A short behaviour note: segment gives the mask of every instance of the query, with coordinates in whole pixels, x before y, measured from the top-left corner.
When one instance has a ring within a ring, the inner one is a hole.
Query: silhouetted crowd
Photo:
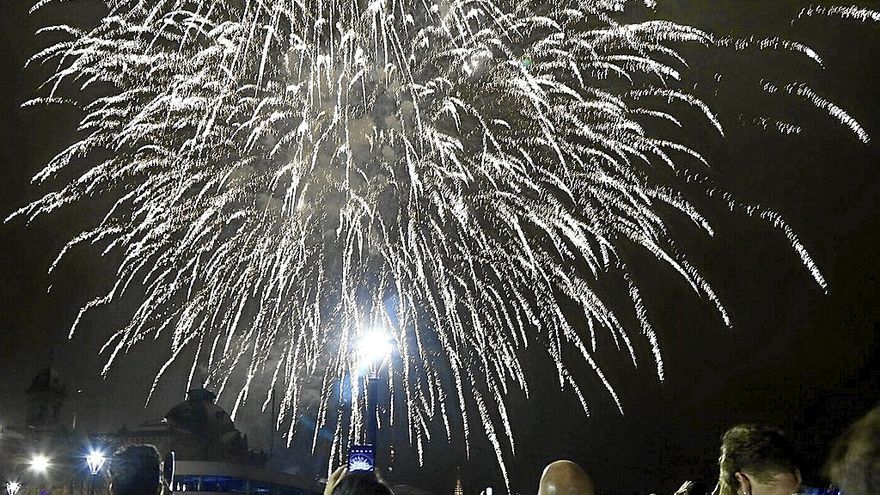
[[[802,486],[801,474],[793,446],[780,430],[763,425],[739,425],[729,429],[722,438],[718,463],[719,473],[717,483],[711,492],[699,483],[689,481],[684,483],[674,495],[771,495],[880,495],[880,406],[852,424],[834,444],[825,467],[825,473],[834,486],[825,488],[811,488]],[[142,445],[128,446],[115,454],[111,468],[110,495],[161,495],[168,487],[163,481],[160,456],[154,447]],[[544,470],[537,488],[537,495],[594,495],[601,492],[586,472],[574,462],[562,460],[549,464]],[[323,495],[393,495],[392,490],[375,471],[351,471],[344,465],[335,470],[327,481]]]

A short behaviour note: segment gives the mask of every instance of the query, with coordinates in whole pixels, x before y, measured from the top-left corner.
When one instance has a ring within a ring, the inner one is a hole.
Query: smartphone
[[[348,467],[349,471],[365,471],[370,472],[374,471],[375,450],[373,445],[353,445],[350,450],[349,454]]]

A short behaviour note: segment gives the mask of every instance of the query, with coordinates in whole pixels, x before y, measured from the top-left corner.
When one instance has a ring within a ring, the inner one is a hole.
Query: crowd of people
[[[834,444],[825,467],[826,474],[833,484],[833,488],[813,489],[804,487],[793,444],[778,429],[760,425],[739,425],[729,429],[722,438],[718,463],[719,477],[711,495],[784,495],[803,494],[880,495],[880,407],[877,407],[852,425]],[[163,492],[162,469],[159,453],[152,446],[136,445],[123,449],[115,455],[111,469],[110,495],[159,495]],[[577,464],[566,459],[550,463],[543,472],[537,487],[537,495],[594,495],[599,493],[590,476]],[[349,471],[344,464],[336,469],[328,479],[323,495],[394,495],[392,490],[375,471]],[[705,495],[706,489],[696,482],[685,482],[675,495]]]

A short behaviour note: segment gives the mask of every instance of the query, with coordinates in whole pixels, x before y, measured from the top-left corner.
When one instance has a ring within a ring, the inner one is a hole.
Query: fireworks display
[[[107,0],[108,13],[95,28],[60,25],[45,29],[66,36],[33,57],[31,63],[53,64],[42,97],[26,104],[66,102],[82,108],[78,140],[57,155],[34,180],[57,187],[10,217],[35,218],[71,204],[113,198],[100,223],[71,240],[59,256],[84,243],[120,257],[115,286],[83,307],[70,335],[87,312],[134,295],[140,304],[104,347],[106,370],[136,343],[159,336],[172,344],[162,373],[177,359],[192,360],[190,382],[201,364],[220,393],[236,395],[234,414],[261,376],[268,376],[283,399],[277,424],[286,428],[290,442],[303,409],[314,406],[319,425],[337,429],[332,456],[363,430],[363,389],[354,386],[351,407],[333,396],[334,385],[359,375],[355,346],[360,335],[380,328],[394,336],[394,353],[386,377],[394,405],[401,405],[405,429],[421,454],[431,423],[443,422],[448,440],[470,441],[475,431],[490,440],[506,480],[505,459],[517,453],[505,398],[511,390],[530,391],[521,359],[527,346],[545,350],[556,364],[559,387],[574,392],[587,412],[587,398],[568,361],[574,358],[592,368],[619,409],[623,405],[594,358],[609,338],[637,364],[635,337],[647,341],[658,379],[664,378],[662,354],[636,279],[619,251],[635,247],[677,272],[699,295],[713,302],[725,324],[731,324],[722,303],[676,243],[667,226],[675,218],[686,218],[711,237],[713,228],[686,196],[683,183],[696,183],[731,207],[764,219],[782,231],[820,288],[827,284],[805,248],[778,213],[739,202],[707,183],[702,155],[683,142],[687,127],[700,125],[725,134],[711,103],[698,98],[682,80],[689,68],[681,47],[699,46],[709,50],[779,49],[821,67],[821,57],[807,45],[778,38],[725,39],[691,26],[658,19],[629,20],[627,8],[651,13],[652,1],[596,0],[533,2],[526,0]],[[809,102],[867,143],[868,133],[845,111],[804,81],[755,83],[761,92]],[[872,21],[878,14],[853,7],[814,7],[800,13]],[[630,304],[617,308],[602,287],[611,282],[625,288]],[[761,118],[757,124],[784,133],[799,133],[799,125]],[[322,391],[317,405],[305,398],[308,388]]]

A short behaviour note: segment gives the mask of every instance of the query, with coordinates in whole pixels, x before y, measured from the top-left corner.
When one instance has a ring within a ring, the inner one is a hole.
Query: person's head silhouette
[[[836,442],[830,456],[826,469],[830,475],[831,480],[847,495],[867,495],[880,493],[880,407],[876,407],[866,415],[854,423]]]
[[[539,486],[538,495],[594,495],[595,491],[594,485],[588,474],[579,466],[572,461],[564,460],[560,460],[551,463],[546,467],[542,474]]]
[[[112,495],[157,495],[160,490],[161,468],[159,452],[152,446],[146,445],[132,445],[119,450],[112,459],[110,468],[111,478],[110,491]]]
[[[801,475],[799,470],[793,445],[780,430],[766,425],[742,424],[731,428],[723,434],[719,460],[719,478],[716,492],[720,495],[788,495],[798,492],[801,484]]]

